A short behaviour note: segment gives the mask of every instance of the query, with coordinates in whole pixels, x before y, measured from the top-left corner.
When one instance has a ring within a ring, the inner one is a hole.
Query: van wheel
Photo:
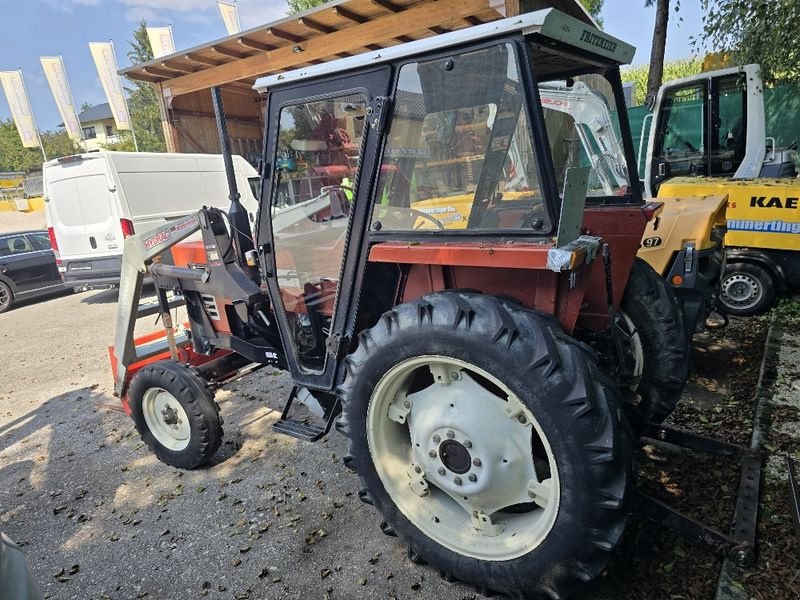
[[[750,263],[728,263],[720,283],[719,301],[721,310],[726,314],[738,316],[752,316],[764,313],[772,307],[776,296],[776,282],[770,273],[760,266]]]
[[[209,461],[221,444],[223,432],[219,408],[204,380],[183,365],[170,360],[162,360],[147,366],[138,371],[131,381],[128,398],[132,418],[144,442],[162,462],[178,468],[193,469]]]
[[[336,426],[350,440],[345,464],[356,470],[364,487],[358,497],[377,508],[384,519],[380,529],[405,541],[413,560],[432,564],[447,580],[456,579],[516,598],[563,598],[601,572],[623,533],[632,473],[632,449],[614,385],[599,372],[591,352],[561,331],[555,320],[494,296],[460,292],[442,292],[393,308],[372,328],[360,334],[358,349],[347,358],[347,373],[340,389],[344,411]]]
[[[0,280],[0,314],[6,311],[11,307],[13,300],[13,293],[10,287],[4,282]]]

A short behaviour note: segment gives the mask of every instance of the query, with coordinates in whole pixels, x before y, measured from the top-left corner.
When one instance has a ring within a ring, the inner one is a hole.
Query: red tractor
[[[676,299],[662,278],[636,256],[646,224],[659,214],[660,204],[642,201],[618,67],[633,58],[633,47],[583,23],[550,9],[266,78],[256,85],[266,96],[266,132],[259,217],[252,238],[233,183],[229,214],[211,207],[172,225],[126,239],[115,362],[116,389],[146,443],[164,463],[190,469],[208,462],[221,443],[222,422],[211,388],[245,370],[268,364],[290,371],[296,385],[275,430],[309,441],[318,440],[334,425],[350,441],[345,463],[362,478],[361,498],[381,513],[383,531],[401,536],[412,559],[430,563],[446,575],[516,597],[563,597],[601,572],[623,533],[632,488],[633,434],[670,413],[688,376],[688,340]],[[587,184],[592,175],[575,143],[575,120],[564,111],[544,116],[538,85],[582,81],[604,99],[617,119],[628,167],[614,174],[614,190]],[[169,289],[184,297],[190,326],[176,329],[165,318],[166,336],[134,341],[133,332],[141,282],[146,273],[155,279],[162,315],[169,317]],[[295,399],[322,416],[318,424],[290,418]],[[187,250],[175,244],[199,229],[204,241]],[[450,208],[467,197],[470,207],[466,216]],[[459,227],[447,227],[443,217],[464,219]],[[172,247],[175,265],[158,261]],[[223,148],[230,157],[220,109]]]

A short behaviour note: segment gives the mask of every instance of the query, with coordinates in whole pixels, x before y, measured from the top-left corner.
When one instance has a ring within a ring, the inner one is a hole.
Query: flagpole
[[[135,129],[133,121],[133,117],[128,105],[127,98],[125,93],[125,89],[120,78],[120,84],[122,91],[122,96],[130,122],[131,132],[135,150],[135,152],[139,152],[138,144],[135,133]],[[118,66],[116,58],[116,53],[114,47],[113,40],[109,40],[112,49],[112,53],[114,57],[115,64]],[[120,77],[118,73],[115,76]]]

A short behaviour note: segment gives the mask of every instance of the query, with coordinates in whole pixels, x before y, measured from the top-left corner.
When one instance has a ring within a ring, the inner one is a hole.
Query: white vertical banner
[[[222,0],[216,0],[219,8],[229,36],[241,32],[241,27],[239,19],[238,7],[235,1],[229,2]]]
[[[66,131],[71,139],[75,141],[81,141],[81,128],[62,57],[39,57]]]
[[[125,98],[124,91],[118,69],[112,42],[90,42],[89,47],[113,115],[118,130],[131,130],[132,128]]]
[[[40,146],[40,140],[24,83],[21,70],[0,72],[0,80],[14,121],[24,147],[35,148]]]
[[[164,27],[147,27],[146,29],[149,41],[155,58],[158,58],[175,53],[175,48],[171,25]]]

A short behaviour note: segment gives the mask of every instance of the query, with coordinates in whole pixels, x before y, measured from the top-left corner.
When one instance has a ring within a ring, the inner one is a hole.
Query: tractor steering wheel
[[[445,229],[445,225],[440,221],[431,215],[423,211],[422,211],[410,207],[406,209],[412,214],[419,218],[422,218],[431,222],[440,230]],[[420,229],[420,227],[416,227],[412,226],[412,229]]]

